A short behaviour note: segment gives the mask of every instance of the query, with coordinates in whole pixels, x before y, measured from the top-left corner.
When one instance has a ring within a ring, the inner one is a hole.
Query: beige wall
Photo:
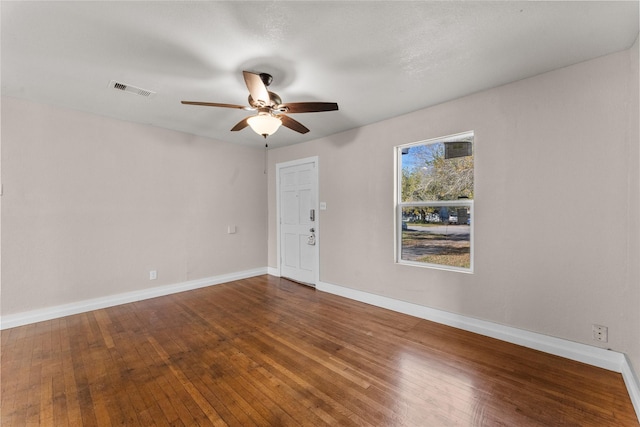
[[[158,286],[266,267],[267,192],[263,150],[247,148],[185,134],[5,97],[2,101],[2,180],[4,187],[2,204],[2,315],[9,314]],[[153,269],[158,270],[158,280],[150,281],[148,272]],[[227,225],[237,225],[237,234],[227,234]]]
[[[578,342],[596,345],[591,336],[592,323],[609,326],[609,343],[601,345],[628,354],[637,372],[640,367],[640,347],[639,220],[638,61],[637,44],[633,49],[555,71],[396,118],[304,144],[269,151],[270,171],[279,162],[319,155],[319,200],[327,203],[327,211],[320,211],[320,277],[321,281]],[[475,131],[475,271],[474,275],[394,264],[393,226],[393,146],[471,130]],[[271,173],[269,183],[269,266],[276,268],[275,180]]]

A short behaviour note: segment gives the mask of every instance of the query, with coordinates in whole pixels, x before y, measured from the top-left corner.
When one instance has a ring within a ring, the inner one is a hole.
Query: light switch
[[[326,202],[320,202],[320,210],[325,210],[327,209],[327,205]]]
[[[234,225],[229,225],[228,228],[227,233],[230,234],[235,234],[236,232],[236,226]]]

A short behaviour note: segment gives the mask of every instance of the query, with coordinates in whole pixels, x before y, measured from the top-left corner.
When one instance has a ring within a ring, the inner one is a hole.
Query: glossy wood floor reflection
[[[350,425],[379,426],[639,426],[621,375],[324,293],[281,279],[263,276],[2,331],[1,426],[162,426],[286,426]]]

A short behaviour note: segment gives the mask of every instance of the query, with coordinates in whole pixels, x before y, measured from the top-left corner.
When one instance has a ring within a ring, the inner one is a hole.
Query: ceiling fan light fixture
[[[247,119],[247,122],[254,132],[261,135],[265,138],[275,133],[282,124],[280,119],[270,114],[258,114]]]
[[[271,75],[264,73],[259,74],[243,70],[244,81],[249,91],[248,102],[250,107],[245,107],[240,105],[193,101],[182,101],[182,104],[240,109],[257,111],[257,115],[242,119],[230,130],[233,132],[240,131],[249,126],[258,134],[266,138],[276,132],[281,125],[301,134],[309,133],[309,129],[299,122],[288,115],[295,113],[311,113],[338,110],[338,104],[334,102],[299,102],[283,104],[280,96],[266,89],[271,82]]]

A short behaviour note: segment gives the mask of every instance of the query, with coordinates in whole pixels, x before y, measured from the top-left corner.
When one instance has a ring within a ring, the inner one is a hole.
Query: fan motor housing
[[[283,103],[279,95],[273,92],[269,91],[268,93],[271,101],[271,107],[275,107]],[[248,98],[248,102],[252,107],[259,108],[263,106],[258,103],[255,102],[253,98],[249,94]]]

